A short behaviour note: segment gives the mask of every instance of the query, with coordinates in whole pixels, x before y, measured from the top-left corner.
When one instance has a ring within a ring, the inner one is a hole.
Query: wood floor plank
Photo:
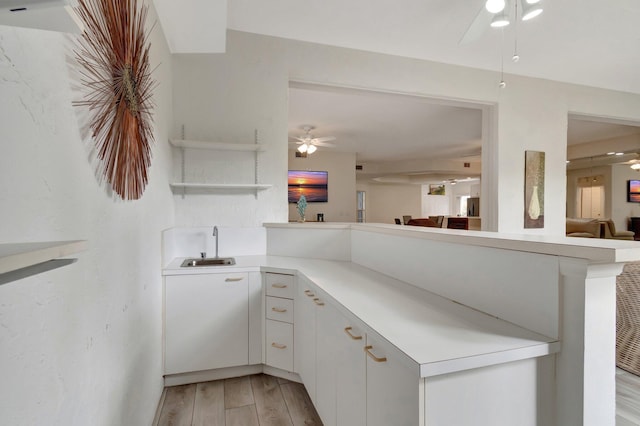
[[[224,380],[224,386],[225,390],[224,395],[224,400],[225,408],[228,409],[254,404],[254,398],[250,381],[250,376],[243,376],[245,377],[233,378]]]
[[[196,390],[196,384],[176,386],[168,387],[158,424],[160,426],[190,426],[193,418],[193,412]]]
[[[260,426],[293,426],[289,413],[276,377],[260,374],[251,376],[251,383],[255,401],[256,409],[260,422]]]
[[[224,410],[225,411],[226,417],[226,426],[260,426],[256,412],[256,408],[254,404]]]
[[[616,410],[618,421],[621,425],[625,425],[624,421],[627,421],[629,424],[640,425],[640,377],[618,368],[616,370]]]
[[[194,407],[194,412],[192,426],[225,426],[224,383],[222,380],[199,383],[197,384]]]
[[[291,418],[294,425],[302,425],[309,426],[313,425],[318,426],[322,426],[322,422],[319,417],[314,407],[306,390],[302,384],[291,382],[285,384],[281,384],[280,387]]]

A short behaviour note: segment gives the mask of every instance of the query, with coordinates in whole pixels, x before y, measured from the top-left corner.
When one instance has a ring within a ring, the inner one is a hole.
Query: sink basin
[[[195,267],[214,266],[231,265],[235,265],[235,259],[233,258],[189,258],[184,260],[180,267]]]

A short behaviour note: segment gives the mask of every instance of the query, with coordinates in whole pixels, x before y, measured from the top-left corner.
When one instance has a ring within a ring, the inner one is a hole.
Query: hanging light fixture
[[[629,167],[632,169],[636,171],[640,171],[640,163],[634,163]]]
[[[498,28],[505,27],[509,25],[510,23],[509,18],[505,12],[495,15],[490,24],[492,26],[490,27]]]
[[[495,14],[501,12],[505,9],[506,4],[505,0],[487,0],[485,4],[485,7],[488,12]]]
[[[311,144],[310,144],[307,149],[307,153],[309,154],[313,154],[317,149],[315,145]]]
[[[525,0],[523,5],[522,16],[522,21],[527,21],[536,17],[542,13],[543,11],[542,5],[540,4],[540,0]]]
[[[309,147],[306,143],[304,143],[297,148],[299,152],[303,153],[307,152],[307,151]]]

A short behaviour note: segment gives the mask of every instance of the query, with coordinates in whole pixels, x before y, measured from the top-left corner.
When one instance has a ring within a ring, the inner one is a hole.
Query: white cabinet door
[[[336,426],[336,377],[338,345],[345,342],[339,342],[341,322],[341,314],[322,294],[317,294],[318,298],[314,298],[316,313],[316,407],[324,426]]]
[[[165,374],[190,372],[248,364],[249,318],[248,273],[213,274],[166,276],[165,281]]]
[[[308,281],[303,277],[299,277],[298,282],[294,308],[294,371],[299,374],[311,399],[314,404],[316,403],[316,372],[315,368],[316,360],[316,328],[315,305],[313,301],[315,294],[313,288]]]
[[[418,366],[387,342],[368,333],[367,338],[367,366],[366,370],[367,382],[367,426],[415,426],[420,424],[420,394],[419,389],[420,379]]]
[[[366,336],[363,328],[356,325],[355,322],[340,316],[341,323],[339,327],[340,335],[338,341],[336,357],[337,368],[336,373],[336,425],[341,426],[366,426],[366,355],[363,349],[366,343]]]
[[[271,320],[266,320],[266,364],[286,371],[293,371],[293,355],[294,351],[293,342],[293,324]]]

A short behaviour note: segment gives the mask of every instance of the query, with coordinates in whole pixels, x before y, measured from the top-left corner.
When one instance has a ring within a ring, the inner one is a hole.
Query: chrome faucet
[[[217,226],[214,226],[213,230],[213,234],[212,234],[215,238],[215,258],[218,258],[218,230]]]

